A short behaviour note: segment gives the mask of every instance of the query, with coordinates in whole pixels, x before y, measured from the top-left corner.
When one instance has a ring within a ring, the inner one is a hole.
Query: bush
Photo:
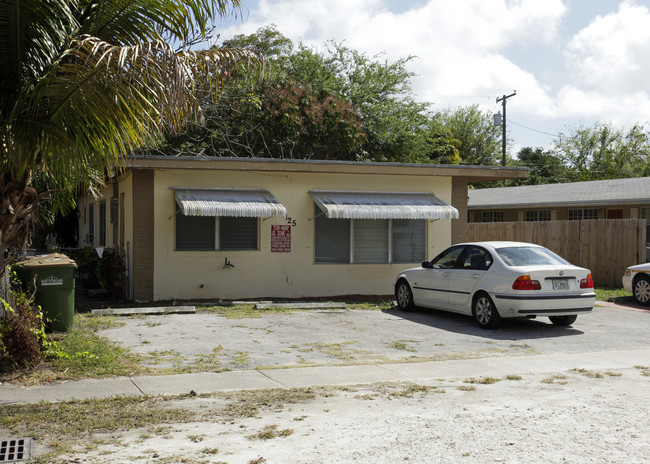
[[[1,308],[0,313],[0,372],[7,372],[17,369],[38,365],[43,360],[43,351],[46,340],[42,312],[26,294],[12,289],[12,298],[16,302],[12,305],[4,299],[0,299]]]

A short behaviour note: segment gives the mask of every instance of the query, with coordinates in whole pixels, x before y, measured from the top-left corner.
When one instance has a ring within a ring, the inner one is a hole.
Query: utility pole
[[[506,105],[507,99],[516,95],[516,90],[511,94],[506,96],[505,94],[501,97],[496,99],[496,103],[502,102],[503,113],[502,128],[502,166],[506,166]]]

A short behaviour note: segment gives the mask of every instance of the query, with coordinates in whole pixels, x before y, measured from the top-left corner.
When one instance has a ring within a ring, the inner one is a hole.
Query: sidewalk
[[[544,355],[497,357],[466,360],[454,360],[426,362],[290,368],[278,369],[230,371],[219,373],[207,373],[96,379],[63,382],[34,387],[24,387],[6,384],[0,385],[0,404],[36,403],[42,401],[49,402],[120,396],[140,396],[199,394],[223,391],[306,387],[315,386],[368,384],[380,382],[407,382],[424,383],[436,380],[445,380],[512,375],[558,373],[573,369],[604,370],[629,369],[639,365],[648,366],[650,362],[650,348],[576,353],[559,353]]]

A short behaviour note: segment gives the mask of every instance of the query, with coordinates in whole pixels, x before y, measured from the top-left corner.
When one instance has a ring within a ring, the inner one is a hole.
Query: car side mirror
[[[421,264],[422,268],[428,269],[431,268],[431,263],[428,261],[423,261]]]

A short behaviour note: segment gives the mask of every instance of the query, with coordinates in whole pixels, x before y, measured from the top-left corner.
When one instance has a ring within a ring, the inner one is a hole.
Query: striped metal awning
[[[309,191],[312,197],[320,209],[330,218],[357,219],[446,219],[459,218],[458,210],[430,193],[386,192],[360,192],[338,191]]]
[[[269,191],[262,189],[208,189],[172,188],[175,194],[176,202],[185,216],[220,216],[243,217],[261,217],[266,218],[274,216],[287,217],[286,209]]]

